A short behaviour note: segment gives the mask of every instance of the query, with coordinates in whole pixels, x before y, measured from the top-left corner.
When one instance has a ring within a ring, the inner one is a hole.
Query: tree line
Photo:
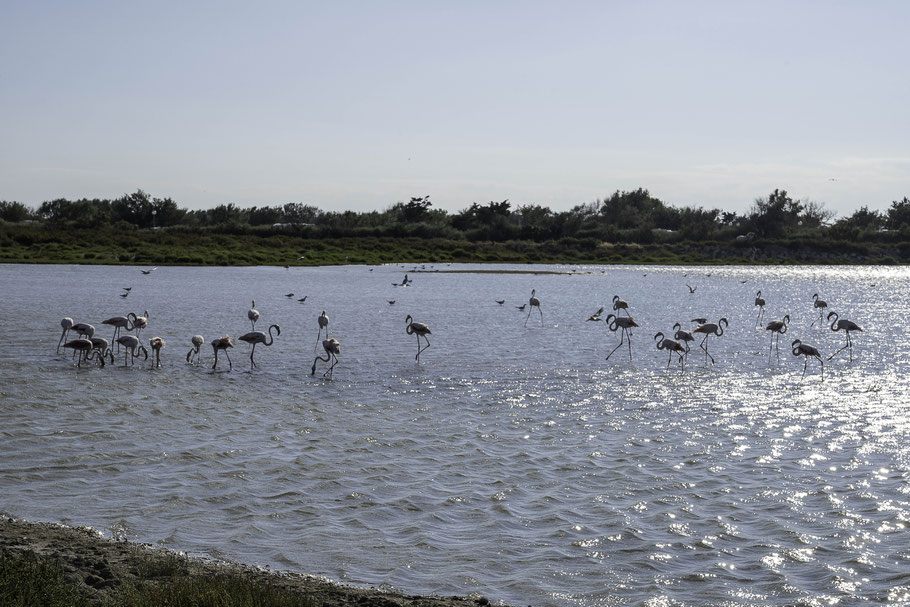
[[[0,201],[0,220],[11,223],[32,221],[51,228],[112,228],[122,230],[159,229],[233,234],[281,231],[308,237],[409,237],[498,242],[517,240],[540,242],[570,238],[589,239],[609,242],[647,244],[665,242],[749,240],[756,238],[789,239],[825,239],[864,242],[904,242],[910,240],[910,199],[905,197],[882,212],[863,206],[851,215],[835,220],[834,213],[815,201],[793,199],[784,189],[776,189],[765,197],[756,198],[748,211],[742,214],[693,206],[675,207],[652,196],[647,189],[615,191],[612,195],[559,212],[534,204],[513,205],[509,200],[475,203],[454,214],[434,207],[428,195],[396,203],[383,211],[327,211],[302,203],[242,208],[230,203],[203,210],[182,209],[173,199],[152,197],[142,190],[113,199],[59,199],[43,202],[36,210],[18,202]]]

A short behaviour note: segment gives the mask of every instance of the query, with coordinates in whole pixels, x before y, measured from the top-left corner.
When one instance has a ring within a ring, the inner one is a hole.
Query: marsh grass
[[[314,607],[314,600],[295,592],[278,588],[237,575],[220,575],[209,577],[180,577],[158,582],[146,582],[126,587],[120,597],[113,602],[106,603],[105,607],[159,607],[163,605],[210,607]]]
[[[61,565],[55,560],[40,559],[32,553],[24,553],[20,555],[0,555],[0,605],[7,607],[80,607],[89,604],[77,585],[66,580]]]
[[[301,592],[277,587],[250,576],[234,573],[215,574],[209,573],[191,573],[188,558],[179,555],[164,553],[137,556],[135,567],[139,577],[123,583],[121,591],[97,596],[92,594],[75,580],[67,577],[59,561],[54,558],[40,558],[30,551],[19,554],[0,555],[0,606],[9,607],[159,607],[164,605],[202,607],[314,607],[314,600]]]

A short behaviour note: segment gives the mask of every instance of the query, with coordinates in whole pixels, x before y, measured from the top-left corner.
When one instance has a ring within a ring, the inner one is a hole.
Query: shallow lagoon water
[[[905,330],[910,274],[905,268],[811,267],[495,266],[500,269],[557,271],[561,274],[415,273],[412,267],[240,268],[161,268],[146,276],[133,267],[0,265],[0,512],[21,518],[91,525],[113,537],[154,543],[194,554],[316,574],[349,583],[444,595],[474,592],[511,604],[582,605],[813,605],[910,602],[910,404]],[[56,347],[63,315],[94,324],[99,336],[111,338],[105,317],[149,310],[148,336],[165,338],[162,370],[144,363],[77,369]],[[257,330],[276,322],[282,328],[272,347],[257,347],[258,370],[250,371],[246,343],[232,349],[233,372],[184,363],[192,334],[237,336],[251,329],[245,313],[254,298],[261,315]],[[652,335],[697,316],[729,319],[726,335],[708,340],[715,367],[693,350],[684,374],[655,349]],[[844,350],[824,368],[792,357],[788,346],[794,337],[817,346],[826,357],[844,345],[844,336],[816,323],[811,295],[817,291],[834,310],[864,327],[854,338],[854,362]],[[631,347],[603,360],[620,337],[586,318],[616,294],[627,300],[638,323]],[[320,314],[324,308],[343,350],[332,381],[310,375]],[[768,358],[769,334],[757,325],[756,290],[767,300],[765,320],[791,315],[779,358]],[[415,363],[416,339],[404,333],[406,314],[432,326],[431,347]],[[534,288],[540,300],[544,319],[518,311]],[[427,270],[489,270],[492,266],[436,266]],[[395,288],[406,270],[414,286]]]

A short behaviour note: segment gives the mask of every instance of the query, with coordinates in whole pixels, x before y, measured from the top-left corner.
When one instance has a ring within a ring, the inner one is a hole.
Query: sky
[[[910,2],[770,1],[433,2],[183,2],[78,1],[6,2],[0,10],[0,199],[34,206],[55,198],[114,198],[140,189],[193,210],[231,203],[246,207],[302,202],[327,210],[379,211],[413,196],[429,195],[434,207],[454,211],[491,201],[544,205],[557,212],[641,186],[668,204],[743,212],[777,187],[845,216],[864,205],[883,210],[910,193],[910,52],[906,44]]]

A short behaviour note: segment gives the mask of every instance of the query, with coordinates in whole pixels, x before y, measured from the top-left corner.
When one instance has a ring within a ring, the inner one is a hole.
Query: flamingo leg
[[[537,306],[540,316],[541,326],[543,323],[543,319],[542,310],[540,306]]]
[[[712,364],[716,364],[713,358],[709,353],[706,343],[709,336],[709,334],[706,334],[705,337],[699,346],[705,351],[706,355],[705,363],[706,365],[709,357]]]
[[[533,307],[530,307],[524,325],[526,327],[530,316],[533,309]]]
[[[425,341],[426,341],[426,346],[421,349],[420,346],[420,336],[418,333],[418,351],[417,358],[419,363],[419,354],[424,351],[430,347],[430,343],[428,339],[425,335],[423,336]]]
[[[257,366],[254,361],[254,355],[255,351],[256,343],[253,343],[253,345],[251,349],[250,359],[251,363],[251,370],[255,367]]]
[[[841,352],[845,349],[850,348],[851,344],[848,337],[847,343],[843,346],[843,347],[836,351],[830,356],[828,358],[829,361],[835,356]],[[852,347],[851,349],[851,362],[852,360]]]
[[[621,333],[621,339],[618,345],[609,353],[605,359],[605,360],[609,360],[613,353],[623,345],[623,340],[625,333],[624,329]]]
[[[631,331],[629,331],[628,334],[628,347],[629,351],[630,361],[632,360],[631,339]],[[624,328],[624,332],[626,331]]]
[[[232,370],[232,362],[227,351],[225,349],[225,356],[227,357],[229,364],[229,371]]]

